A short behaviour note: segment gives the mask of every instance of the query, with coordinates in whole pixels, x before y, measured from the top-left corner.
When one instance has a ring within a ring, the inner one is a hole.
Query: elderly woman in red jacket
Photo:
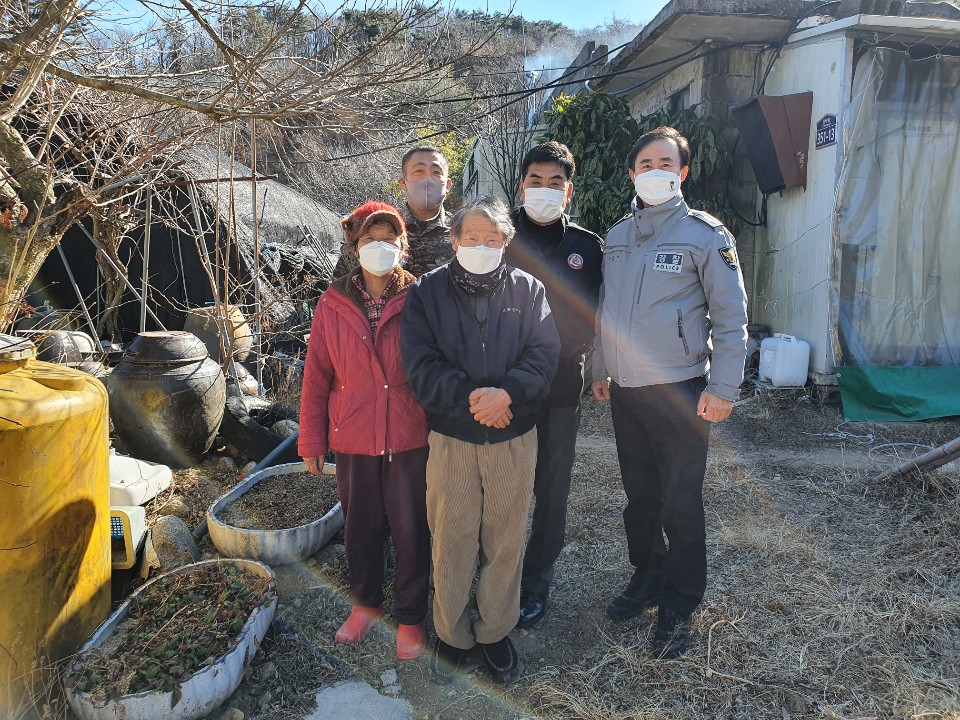
[[[426,417],[403,372],[400,354],[400,319],[408,288],[416,279],[400,266],[407,249],[405,224],[397,209],[386,203],[368,202],[355,209],[342,221],[347,250],[358,256],[359,268],[334,282],[319,300],[312,325],[305,366],[300,417],[299,452],[311,473],[319,474],[327,449],[336,451],[338,489],[345,518],[345,543],[352,611],[335,636],[338,643],[359,643],[383,614],[383,547],[389,527],[396,553],[394,618],[398,621],[397,654],[401,660],[415,659],[423,652],[425,641],[423,622],[427,609],[430,548],[425,503],[425,476],[428,431]]]

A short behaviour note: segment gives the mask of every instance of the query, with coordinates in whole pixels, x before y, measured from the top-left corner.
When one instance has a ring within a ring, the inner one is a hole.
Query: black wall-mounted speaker
[[[765,195],[796,187],[806,188],[808,158],[813,96],[812,91],[784,96],[756,96],[730,109],[740,133],[741,140],[757,180],[760,191]]]

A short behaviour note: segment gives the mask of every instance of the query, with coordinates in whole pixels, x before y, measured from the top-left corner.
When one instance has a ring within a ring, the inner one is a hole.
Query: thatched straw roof
[[[339,256],[342,238],[339,215],[310,198],[275,180],[259,180],[256,185],[258,204],[257,210],[261,273],[264,277],[281,272],[281,257],[297,269],[305,269],[328,280]],[[230,158],[209,145],[201,145],[179,155],[178,169],[186,178],[198,181],[220,178],[220,182],[206,182],[195,186],[201,201],[211,210],[217,210],[222,223],[227,223],[232,214],[236,219],[234,238],[238,245],[241,258],[251,276],[254,268],[253,183],[249,180],[233,181],[231,209],[231,191],[229,178],[248,178],[253,174],[250,168]],[[270,282],[260,282],[264,303],[282,304],[283,300]]]
[[[261,245],[269,250],[259,259],[266,265],[270,247],[277,247],[299,251],[312,260],[323,263],[317,252],[306,240],[304,230],[312,234],[326,253],[326,260],[336,264],[343,238],[339,215],[316,201],[275,180],[258,180],[257,185],[257,215],[259,223],[258,233]],[[184,163],[177,168],[190,179],[199,180],[234,177],[250,177],[253,173],[250,168],[235,160],[231,163],[229,155],[219,152],[219,166],[217,150],[209,145],[201,145],[180,155]],[[233,209],[237,222],[236,236],[243,249],[244,257],[253,267],[253,183],[247,180],[233,183]],[[212,209],[219,203],[221,219],[230,217],[230,184],[228,180],[217,183],[205,183],[195,186]]]

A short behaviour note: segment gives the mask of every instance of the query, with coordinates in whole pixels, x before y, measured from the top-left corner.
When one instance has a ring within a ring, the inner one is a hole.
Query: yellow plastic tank
[[[85,373],[33,359],[33,346],[28,340],[0,334],[0,718],[33,717],[30,696],[44,681],[46,661],[54,661],[74,652],[109,613],[111,558],[110,536],[107,393],[100,381]]]

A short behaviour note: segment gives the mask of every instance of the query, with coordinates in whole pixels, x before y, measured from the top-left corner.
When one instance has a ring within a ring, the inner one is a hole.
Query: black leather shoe
[[[483,658],[487,667],[495,681],[502,684],[508,684],[519,678],[523,670],[523,665],[509,635],[495,643],[481,644]]]
[[[519,614],[518,628],[528,628],[533,626],[541,620],[547,613],[547,595],[543,593],[529,591],[521,593],[521,598]]]
[[[650,607],[658,606],[661,600],[662,593],[659,589],[653,590],[628,586],[623,592],[612,600],[607,607],[607,613],[610,618],[616,621],[621,621],[634,617]]]
[[[668,608],[662,607],[658,610],[657,627],[652,643],[652,656],[656,659],[673,659],[684,653],[689,647],[691,624],[691,616],[679,614]]]
[[[457,676],[459,670],[468,651],[453,647],[436,637],[430,655],[429,669],[431,678],[435,683],[445,685],[450,684]]]

